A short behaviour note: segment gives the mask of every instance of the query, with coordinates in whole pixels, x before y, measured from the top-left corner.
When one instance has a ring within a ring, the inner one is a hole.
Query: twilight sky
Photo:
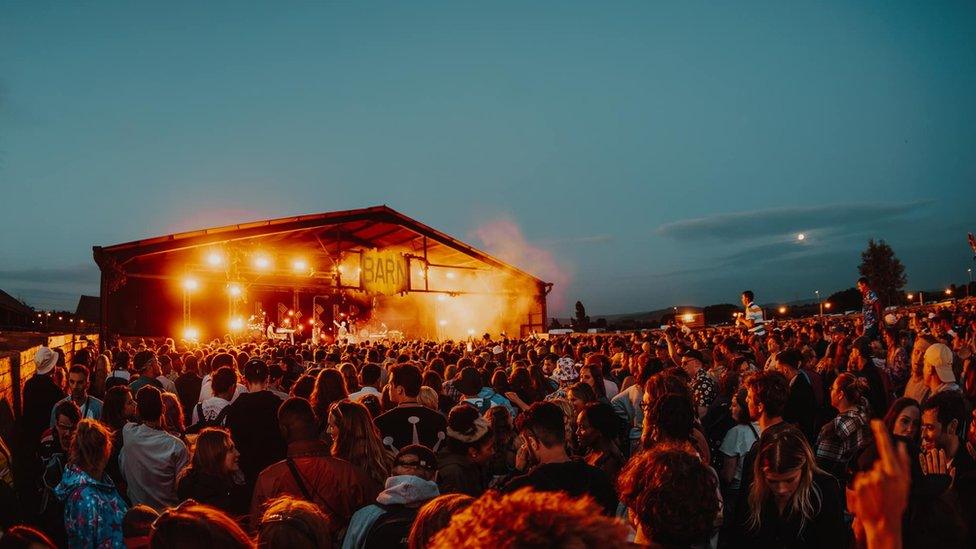
[[[740,289],[753,288],[761,301],[805,299],[853,285],[860,251],[870,237],[887,239],[906,265],[910,287],[932,287],[965,280],[972,260],[964,238],[976,223],[976,2],[893,1],[881,3],[639,2],[441,2],[277,3],[262,8],[236,2],[3,2],[0,14],[0,287],[38,308],[74,308],[79,294],[99,292],[90,246],[242,221],[384,204],[512,261],[556,285],[554,314],[565,315],[580,298],[591,314],[632,312],[683,303],[735,302]]]

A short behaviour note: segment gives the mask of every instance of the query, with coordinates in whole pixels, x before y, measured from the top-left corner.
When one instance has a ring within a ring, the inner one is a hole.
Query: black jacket
[[[813,388],[803,372],[799,372],[791,382],[787,403],[783,413],[783,419],[787,422],[792,423],[798,427],[811,445],[815,445],[817,433],[816,429],[817,405]]]

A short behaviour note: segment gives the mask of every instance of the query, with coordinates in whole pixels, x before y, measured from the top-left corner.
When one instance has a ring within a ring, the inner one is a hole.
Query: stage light
[[[288,314],[289,318],[290,317],[294,316],[294,312],[293,310],[289,310],[287,314]]]
[[[259,269],[263,270],[269,268],[270,264],[270,260],[267,256],[261,255],[257,255],[254,260],[254,266]]]
[[[952,295],[952,290],[951,288],[947,288],[945,291],[945,294],[948,295]]]
[[[315,327],[314,326],[314,320],[309,320],[309,326]]]
[[[778,310],[780,314],[785,314],[787,310],[788,309],[784,306],[780,306]]]
[[[82,324],[86,321],[84,319],[80,319],[79,322],[79,323],[83,323]]]
[[[198,330],[194,328],[189,327],[183,330],[183,337],[185,340],[194,341],[199,338],[199,334]]]
[[[690,323],[694,321],[694,315],[690,313],[683,315],[683,319],[685,323]]]
[[[455,274],[453,271],[449,271],[446,273],[446,277],[449,279],[454,279],[456,275]]]
[[[914,294],[910,293],[907,294],[907,299],[909,300],[913,300],[914,296]]]
[[[472,336],[475,334],[475,330],[470,328],[467,330],[467,334],[470,336]]]
[[[62,321],[63,319],[62,315],[61,317],[60,315],[58,318],[59,321]]]
[[[300,273],[305,273],[308,269],[308,263],[303,259],[295,259],[292,263],[292,267],[295,272]]]
[[[190,277],[188,277],[183,280],[183,288],[188,291],[193,291],[199,288],[199,283],[197,279]]]
[[[446,296],[443,294],[438,294],[437,296],[437,300],[442,302],[446,300]]]
[[[244,326],[244,322],[242,318],[236,317],[230,320],[230,328],[235,331],[242,330]]]
[[[210,252],[207,256],[206,260],[209,265],[214,267],[219,266],[223,263],[223,257],[220,253],[216,252]]]
[[[826,302],[824,305],[826,309],[830,309],[832,306],[833,305],[829,302]]]
[[[447,320],[442,319],[437,323],[442,327],[447,325]]]
[[[228,290],[229,294],[233,297],[239,297],[242,293],[241,287],[237,284],[232,284],[228,286]]]
[[[39,313],[37,314],[38,318],[42,317],[42,313]]]

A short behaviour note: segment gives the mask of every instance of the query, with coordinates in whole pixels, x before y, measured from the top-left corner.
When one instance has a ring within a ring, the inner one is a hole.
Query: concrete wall
[[[36,368],[34,361],[34,356],[41,345],[35,345],[19,351],[0,352],[0,420],[8,413],[19,417],[21,405],[21,396],[24,383],[34,375]],[[63,334],[46,336],[46,346],[52,349],[58,348],[64,352],[66,364],[70,365],[75,351],[82,348],[81,334]],[[83,334],[93,344],[97,344],[98,336],[91,334]]]

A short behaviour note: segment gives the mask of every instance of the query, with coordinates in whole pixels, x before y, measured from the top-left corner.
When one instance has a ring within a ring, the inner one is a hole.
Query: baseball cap
[[[949,347],[941,343],[937,343],[930,346],[924,353],[924,365],[931,366],[943,383],[951,383],[957,381],[952,368],[953,354]]]
[[[401,449],[396,455],[394,462],[394,466],[402,466],[409,465],[419,467],[428,470],[437,470],[438,466],[436,455],[428,447],[418,444],[411,444]]]
[[[246,362],[242,370],[244,378],[248,380],[266,380],[269,375],[269,370],[267,364],[262,360],[254,358],[256,359],[251,359]]]

